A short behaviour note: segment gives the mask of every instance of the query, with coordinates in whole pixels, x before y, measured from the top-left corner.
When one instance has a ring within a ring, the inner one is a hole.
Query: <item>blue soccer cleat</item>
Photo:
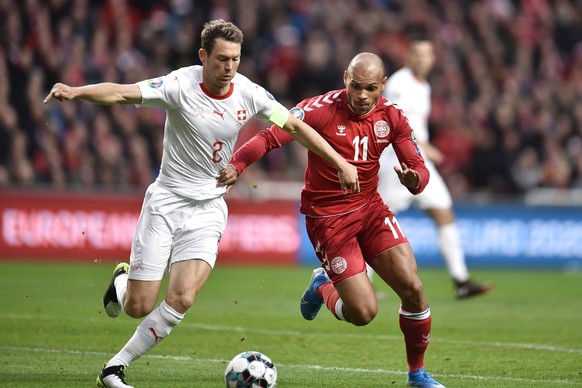
[[[445,386],[439,383],[431,377],[429,373],[425,371],[423,367],[417,371],[413,372],[408,372],[407,381],[407,386],[417,387],[422,388],[445,388]]]
[[[323,268],[316,268],[313,272],[308,286],[301,299],[300,308],[302,315],[306,320],[313,320],[317,315],[324,301],[316,292],[317,288],[330,280]]]
[[[129,265],[126,263],[119,263],[115,268],[110,282],[105,292],[103,299],[103,304],[106,312],[108,316],[113,318],[118,316],[121,311],[121,306],[118,300],[116,291],[114,283],[116,278],[122,274],[125,274],[129,272]]]

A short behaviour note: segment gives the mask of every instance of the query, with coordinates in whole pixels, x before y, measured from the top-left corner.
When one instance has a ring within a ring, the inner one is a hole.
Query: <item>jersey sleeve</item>
[[[168,75],[141,81],[137,83],[142,95],[142,102],[137,106],[146,106],[167,109],[173,109],[178,107],[180,88],[180,78],[178,73],[175,71]]]
[[[415,80],[412,75],[408,75],[401,70],[397,72],[388,79],[384,92],[386,98],[404,112],[408,119],[410,125],[415,132],[418,141],[422,144],[429,141],[428,122],[427,122],[430,111],[430,86],[427,82],[421,83]]]
[[[277,115],[276,111],[272,111],[270,120],[275,124],[254,136],[239,148],[232,156],[230,164],[240,173],[250,165],[261,158],[267,153],[273,149],[282,147],[284,145],[289,143],[294,140],[293,136],[281,128],[285,123],[291,114],[301,121],[305,121],[309,118],[303,109],[308,100],[304,100],[289,111],[285,107],[284,121],[278,123],[271,119],[273,115]],[[277,103],[267,90],[265,90],[267,98]],[[281,111],[280,115],[284,115]]]
[[[273,149],[282,147],[284,145],[294,140],[294,138],[287,132],[275,125],[262,131],[254,136],[241,146],[233,155],[229,164],[231,165],[240,173],[250,165],[261,158],[266,154]]]
[[[251,87],[254,87],[253,96],[252,100],[254,105],[255,110],[258,114],[277,126],[283,127],[287,121],[289,116],[289,111],[275,99],[273,95],[260,85],[251,82]]]
[[[417,171],[420,178],[420,185],[415,189],[407,189],[413,194],[418,194],[422,192],[426,186],[429,180],[429,172],[425,165],[424,160],[422,156],[413,131],[403,113],[398,109],[398,122],[396,134],[392,142],[393,147],[400,163],[405,163],[408,167]]]

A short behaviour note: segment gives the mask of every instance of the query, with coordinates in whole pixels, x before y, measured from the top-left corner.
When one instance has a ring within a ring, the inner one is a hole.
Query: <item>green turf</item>
[[[229,359],[243,350],[259,350],[271,357],[278,367],[280,387],[405,387],[405,365],[403,341],[398,325],[398,301],[387,287],[380,285],[377,290],[386,294],[376,319],[367,327],[356,327],[337,321],[324,309],[313,322],[303,321],[298,310],[298,300],[309,278],[311,268],[224,268],[218,267],[181,325],[163,342],[129,368],[126,379],[137,387],[223,387],[223,371]],[[582,386],[582,274],[546,271],[472,270],[477,279],[494,281],[497,287],[490,295],[460,302],[453,298],[451,282],[443,270],[428,269],[421,272],[433,317],[431,344],[426,355],[426,368],[447,387],[536,387]],[[104,361],[117,352],[133,333],[138,321],[123,315],[116,319],[108,318],[101,307],[101,298],[113,267],[111,263],[72,264],[0,263],[0,387],[91,387]]]

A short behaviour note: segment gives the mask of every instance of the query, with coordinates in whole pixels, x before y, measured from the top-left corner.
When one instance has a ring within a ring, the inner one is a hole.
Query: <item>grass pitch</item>
[[[270,356],[278,367],[278,387],[405,387],[405,360],[403,339],[398,326],[398,301],[392,291],[382,284],[376,288],[387,295],[380,302],[380,313],[370,325],[358,328],[335,320],[324,307],[315,321],[304,321],[299,314],[299,299],[309,279],[311,268],[239,268],[218,266],[185,319],[170,336],[145,356],[133,363],[127,371],[127,381],[137,387],[224,387],[223,374],[227,363],[234,355],[245,350],[258,350]],[[426,369],[446,387],[535,387],[582,386],[582,274],[553,271],[471,270],[475,279],[493,281],[497,288],[489,295],[463,301],[454,300],[452,284],[444,270],[422,269],[421,274],[433,316],[431,342],[426,357]],[[108,318],[102,308],[101,298],[114,266],[110,263],[73,264],[0,262],[0,387],[92,387],[103,363],[116,353],[132,335],[139,321],[122,315],[116,319]]]

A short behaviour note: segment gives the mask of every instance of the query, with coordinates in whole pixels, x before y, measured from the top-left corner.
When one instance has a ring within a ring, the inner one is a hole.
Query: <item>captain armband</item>
[[[282,128],[284,126],[287,121],[289,117],[289,112],[287,108],[286,108],[282,105],[278,103],[276,103],[275,108],[273,112],[268,118],[269,121],[278,126]]]

